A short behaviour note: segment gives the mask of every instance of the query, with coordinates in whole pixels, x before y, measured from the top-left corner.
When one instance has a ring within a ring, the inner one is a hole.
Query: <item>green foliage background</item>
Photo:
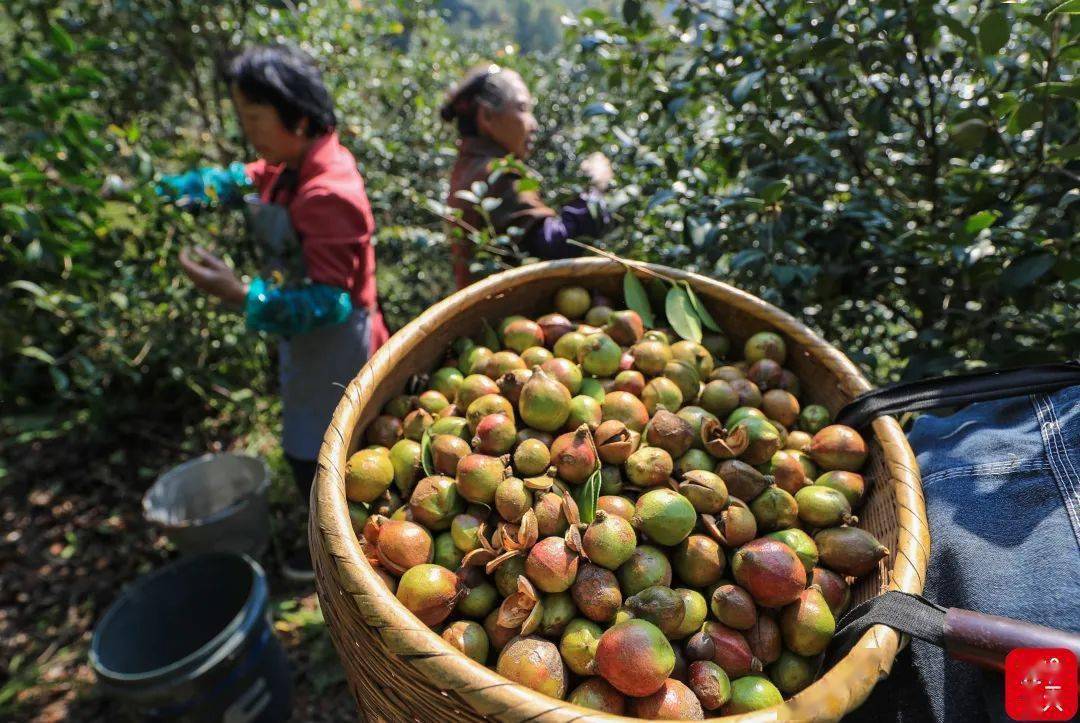
[[[251,259],[239,218],[225,211],[184,212],[160,203],[152,191],[154,174],[247,157],[219,75],[229,54],[246,43],[290,39],[319,57],[338,103],[342,134],[360,164],[376,214],[381,301],[393,326],[399,326],[450,291],[448,254],[435,205],[444,199],[455,139],[436,114],[446,88],[472,63],[490,58],[522,70],[538,98],[543,140],[533,161],[552,200],[573,191],[580,157],[601,149],[615,161],[619,227],[603,244],[617,253],[692,269],[754,292],[814,324],[879,382],[965,368],[1075,356],[1080,340],[1078,229],[1080,182],[1077,60],[1080,56],[1080,19],[1039,2],[1006,5],[938,0],[757,0],[729,5],[695,0],[589,4],[557,40],[537,32],[566,11],[567,3],[470,4],[500,19],[475,29],[454,3],[333,0],[311,3],[177,0],[11,0],[0,9],[0,116],[0,416],[8,448],[48,435],[135,443],[159,422],[179,437],[207,440],[247,428],[273,413],[272,340],[245,333],[241,320],[195,293],[179,274],[175,255],[185,244],[200,243],[224,253],[242,271]],[[100,191],[111,173],[132,182],[131,191],[106,201]]]

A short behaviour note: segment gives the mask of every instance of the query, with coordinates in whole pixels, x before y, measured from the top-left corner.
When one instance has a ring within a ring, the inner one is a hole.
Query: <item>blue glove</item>
[[[167,175],[162,177],[156,187],[158,195],[183,205],[207,206],[215,203],[228,204],[239,201],[247,190],[251,189],[251,182],[246,173],[244,163],[234,162],[224,169],[215,167],[203,167],[180,174]]]
[[[268,285],[262,278],[256,278],[250,283],[245,305],[246,326],[250,329],[269,332],[285,336],[295,336],[322,327],[341,323],[348,319],[353,308],[349,293],[343,289],[323,284],[312,284],[291,288],[284,288]]]

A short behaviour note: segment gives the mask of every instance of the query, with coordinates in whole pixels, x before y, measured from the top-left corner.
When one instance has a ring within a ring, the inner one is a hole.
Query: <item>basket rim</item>
[[[461,654],[407,610],[385,586],[362,554],[351,524],[341,471],[359,408],[377,383],[375,371],[419,341],[438,320],[488,298],[512,291],[515,286],[557,274],[566,277],[622,273],[623,264],[603,258],[590,257],[534,263],[489,276],[439,301],[403,327],[371,357],[343,393],[320,449],[315,482],[311,491],[310,535],[320,535],[321,546],[333,561],[332,577],[339,588],[331,592],[348,592],[365,622],[376,630],[384,643],[437,690],[455,690],[477,712],[499,718],[528,718],[561,712],[578,721],[626,721],[635,719],[582,708],[513,683],[490,668]],[[867,631],[840,661],[804,690],[781,704],[752,713],[721,718],[726,721],[802,719],[833,720],[860,705],[878,680],[886,676],[906,636],[880,624]],[[916,459],[897,421],[890,417],[880,417],[871,426],[882,447],[897,510],[898,542],[887,588],[919,594],[922,590],[930,541]],[[843,354],[790,314],[740,289],[702,275],[657,264],[631,261],[632,267],[652,270],[693,286],[695,291],[716,301],[731,304],[797,342],[827,368],[844,392],[853,397],[873,388],[856,366]],[[319,595],[328,595],[319,576]],[[483,711],[469,701],[484,700]]]

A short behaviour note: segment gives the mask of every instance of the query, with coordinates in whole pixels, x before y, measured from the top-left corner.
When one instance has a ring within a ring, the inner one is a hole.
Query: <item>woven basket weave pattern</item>
[[[548,312],[555,290],[572,283],[621,299],[622,265],[602,259],[579,259],[530,265],[492,276],[438,303],[399,332],[377,352],[347,388],[325,436],[313,489],[309,532],[320,600],[329,628],[360,710],[368,720],[477,721],[481,720],[594,721],[627,720],[577,707],[514,684],[456,651],[399,604],[362,555],[350,521],[343,480],[346,458],[359,447],[364,428],[415,373],[432,372],[457,336],[476,334],[484,318],[494,321],[515,312],[532,317]],[[884,416],[873,423],[874,440],[866,473],[870,487],[858,524],[876,535],[892,552],[875,573],[861,580],[853,589],[853,604],[870,598],[888,588],[921,593],[930,544],[918,468],[904,434],[894,419]],[[794,318],[749,294],[703,277],[654,265],[665,276],[690,282],[737,349],[756,331],[775,330],[786,336],[789,351],[787,364],[803,381],[803,402],[825,404],[832,413],[870,386],[851,362]],[[835,720],[861,704],[877,681],[888,674],[902,638],[891,628],[876,626],[867,632],[845,658],[804,691],[777,707],[724,720]]]

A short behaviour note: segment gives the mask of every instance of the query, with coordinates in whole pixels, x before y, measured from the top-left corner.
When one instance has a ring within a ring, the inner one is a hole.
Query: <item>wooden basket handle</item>
[[[1067,648],[1080,657],[1080,635],[1013,619],[953,608],[947,608],[944,621],[944,635],[945,649],[950,657],[983,667],[1003,671],[1008,652],[1016,648]]]

